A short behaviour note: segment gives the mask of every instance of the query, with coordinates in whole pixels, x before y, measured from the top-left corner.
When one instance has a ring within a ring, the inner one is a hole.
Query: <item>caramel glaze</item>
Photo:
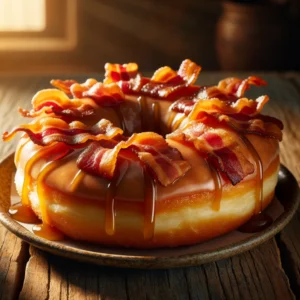
[[[140,116],[141,124],[141,131],[143,131],[147,130],[146,122],[145,121],[145,117],[144,115],[147,108],[146,105],[146,98],[142,96],[141,96],[137,98],[137,101],[139,105]]]
[[[55,145],[45,148],[40,149],[30,158],[26,164],[24,172],[24,181],[22,191],[21,203],[12,206],[9,210],[9,212],[12,218],[18,221],[26,223],[38,223],[38,219],[32,210],[30,206],[29,195],[31,188],[31,174],[32,168],[37,161],[42,158],[50,154],[56,146],[56,143]],[[23,143],[18,150],[16,154],[16,162],[19,162],[21,150],[25,147],[24,146],[31,140],[29,139]]]
[[[263,209],[262,205],[263,201],[263,168],[261,160],[258,153],[249,140],[245,136],[241,136],[242,139],[245,144],[250,152],[251,152],[253,158],[256,166],[256,199],[255,214],[259,214],[262,210]]]
[[[172,132],[172,127],[174,119],[176,115],[176,113],[174,111],[170,110],[169,111],[169,117],[167,123],[167,128],[168,132]]]
[[[36,224],[41,222],[33,211],[30,206],[24,206],[21,202],[10,207],[9,212],[12,218],[20,222],[31,224]]]
[[[159,119],[160,111],[160,107],[158,102],[153,102],[151,108],[152,106],[153,123],[153,130],[156,132],[161,132],[160,123],[160,117]]]
[[[105,220],[105,230],[108,235],[113,235],[115,232],[115,217],[116,213],[115,208],[115,197],[117,190],[117,188],[126,173],[127,170],[129,165],[128,161],[124,161],[124,163],[120,166],[120,170],[118,174],[116,174],[114,178],[110,181],[109,182],[107,186],[107,190],[105,199],[106,203]]]
[[[41,223],[43,224],[33,226],[33,230],[34,234],[43,238],[53,241],[60,241],[64,239],[64,235],[57,229],[46,223]]]
[[[219,211],[223,192],[222,181],[220,175],[217,171],[212,165],[207,162],[211,170],[211,172],[214,183],[215,188],[214,193],[214,198],[212,206],[213,210],[218,211]]]
[[[271,217],[264,213],[260,213],[253,216],[252,217],[250,220],[238,228],[240,232],[249,233],[254,233],[259,232],[267,228],[273,223],[273,219]]]
[[[56,143],[55,145],[48,147],[39,149],[28,161],[26,164],[24,172],[24,181],[22,191],[22,204],[25,206],[30,206],[29,194],[31,187],[31,174],[32,168],[37,161],[42,158],[47,156],[47,155],[51,153],[56,146]]]
[[[252,233],[259,232],[265,229],[270,226],[273,222],[272,218],[264,213],[262,213],[263,209],[263,169],[262,162],[260,158],[258,153],[249,140],[243,134],[241,137],[248,149],[251,153],[255,163],[256,167],[256,203],[255,207],[254,214],[249,221],[242,225],[239,229],[239,231],[247,233]]]
[[[155,220],[155,206],[157,198],[157,184],[155,180],[150,176],[149,171],[148,171],[146,166],[145,165],[143,169],[144,179],[144,239],[147,240],[152,240],[153,236],[154,236]]]
[[[47,207],[46,203],[47,197],[47,192],[44,186],[44,182],[47,176],[56,168],[61,164],[59,160],[49,162],[43,167],[38,176],[37,181],[37,192],[39,200],[41,216],[43,224],[33,227],[33,232],[37,235],[45,238],[49,240],[61,240],[65,237],[61,232],[51,226],[51,223],[47,211]]]
[[[15,160],[16,164],[20,159],[20,156],[23,148],[30,142],[30,140],[28,137],[26,141],[25,139],[25,142],[20,146],[16,152],[15,156]]]
[[[80,170],[76,173],[76,174],[72,181],[71,180],[70,187],[70,191],[73,192],[75,191],[80,183],[83,179],[85,175],[84,171]]]
[[[178,129],[182,122],[186,117],[184,114],[183,116],[182,116],[177,120],[175,122],[173,126],[172,127],[173,132],[174,130]]]
[[[115,111],[119,119],[121,125],[121,129],[125,132],[123,133],[126,134],[126,128],[125,121],[123,115],[121,111],[121,104],[119,104],[119,105],[115,107]]]

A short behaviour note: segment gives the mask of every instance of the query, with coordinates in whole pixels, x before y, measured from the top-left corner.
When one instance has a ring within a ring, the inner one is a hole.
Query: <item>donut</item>
[[[15,179],[16,188],[21,198],[21,203],[10,208],[11,216],[19,221],[37,224],[32,228],[35,234],[51,240],[60,240],[65,238],[110,246],[141,248],[173,247],[200,243],[239,228],[263,229],[253,225],[257,219],[266,219],[265,225],[269,222],[263,212],[273,199],[279,166],[279,142],[282,138],[283,125],[279,119],[261,114],[262,107],[270,100],[265,95],[253,100],[245,97],[245,92],[252,86],[266,85],[265,81],[255,76],[244,79],[226,78],[214,86],[195,86],[201,67],[188,59],[183,61],[177,72],[169,67],[159,68],[150,79],[141,75],[135,63],[105,65],[105,77],[102,83],[92,78],[83,83],[72,80],[51,80],[53,88],[39,91],[32,99],[31,111],[20,109],[20,113],[25,117],[32,118],[32,122],[17,127],[3,134],[4,141],[10,140],[18,132],[23,132],[15,153],[16,174]]]

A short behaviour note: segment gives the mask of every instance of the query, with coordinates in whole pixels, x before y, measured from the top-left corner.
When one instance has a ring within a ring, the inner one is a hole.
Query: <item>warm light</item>
[[[0,0],[0,31],[41,31],[45,29],[46,21],[45,4],[45,0]]]

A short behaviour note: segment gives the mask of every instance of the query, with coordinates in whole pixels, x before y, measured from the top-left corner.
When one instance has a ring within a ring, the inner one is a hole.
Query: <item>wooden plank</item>
[[[300,126],[300,113],[299,109],[300,103],[300,77],[293,76],[290,81],[296,91],[295,98],[291,98],[295,95],[285,94],[283,100],[286,101],[294,101],[291,104],[291,109],[288,111],[284,110],[283,114],[285,119],[285,124],[288,129],[285,132],[286,137],[281,149],[284,154],[283,161],[289,168],[297,178],[298,182],[300,182],[300,164],[299,159],[300,139],[300,134],[299,130]],[[300,298],[300,238],[299,234],[300,222],[300,210],[299,208],[294,218],[280,234],[278,240],[281,252],[282,263],[289,277],[291,285],[297,299]],[[278,107],[278,111],[283,109]]]
[[[48,254],[34,248],[30,249],[31,257],[27,266],[24,284],[20,297],[22,299],[94,299],[102,299],[294,299],[288,284],[288,280],[281,267],[279,254],[274,239],[272,240],[246,253],[224,260],[195,267],[164,270],[131,270],[101,267],[71,261]]]
[[[0,224],[0,299],[16,299],[22,287],[25,270],[25,266],[28,259],[28,245],[19,239],[13,234],[9,232]]]

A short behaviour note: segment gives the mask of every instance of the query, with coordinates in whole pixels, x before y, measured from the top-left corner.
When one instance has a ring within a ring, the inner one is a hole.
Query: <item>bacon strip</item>
[[[109,106],[109,107],[118,105],[124,101],[124,95],[120,87],[116,83],[105,84],[98,82],[94,79],[88,79],[85,83],[81,84],[73,80],[64,80],[66,81],[58,80],[51,80],[51,84],[60,89],[65,93],[73,95],[74,98],[78,98],[80,99],[86,97],[93,99],[98,105],[103,106]]]
[[[88,141],[109,140],[114,138],[119,135],[123,134],[123,131],[119,128],[114,126],[110,121],[103,119],[93,126],[87,126],[79,121],[75,121],[69,124],[62,120],[56,118],[46,117],[38,119],[33,123],[22,125],[13,129],[10,133],[6,132],[3,135],[3,140],[6,141],[11,140],[17,132],[25,132],[34,143],[42,146],[49,145],[55,142],[62,142],[68,145],[74,145],[83,144]]]
[[[22,116],[31,118],[40,116],[45,115],[57,115],[65,119],[83,118],[91,115],[95,113],[95,109],[99,106],[92,100],[87,98],[81,99],[70,99],[64,92],[53,89],[47,89],[39,91],[33,98],[32,101],[33,109],[29,111],[28,110],[18,109]]]
[[[192,109],[191,113],[188,115],[191,120],[197,119],[197,115],[202,112],[211,113],[234,114],[239,114],[251,116],[254,116],[260,113],[263,107],[269,100],[269,96],[261,96],[254,100],[249,99],[245,98],[241,98],[234,102],[224,101],[216,98],[204,100],[200,100],[196,102]]]
[[[245,79],[233,78],[227,78],[220,81],[217,86],[202,87],[196,97],[198,99],[208,99],[217,98],[224,101],[235,101],[239,98],[244,97],[245,91],[249,89],[251,85],[258,86],[262,86],[267,84],[263,79],[255,76],[251,76]]]
[[[207,119],[203,118],[201,121],[191,121],[184,129],[180,129],[168,135],[167,134],[167,139],[171,139],[179,142],[190,143],[203,155],[208,162],[212,164],[220,171],[225,173],[233,185],[235,185],[248,175],[254,173],[254,166],[244,155],[245,150],[242,146],[242,141],[236,132],[232,130],[220,127],[220,126],[215,127],[210,124],[209,115]]]
[[[262,115],[258,115],[252,118],[247,116],[233,115],[224,115],[216,115],[216,117],[221,123],[225,123],[238,132],[245,134],[255,134],[270,137],[276,139],[280,142],[282,139],[282,133],[283,125],[281,121],[275,118],[267,116]]]
[[[80,84],[75,80],[58,80],[60,79],[55,80],[51,80],[50,83],[55,87],[59,89],[65,93],[71,95],[75,98],[83,98],[82,93],[88,90],[99,81],[95,80],[97,79],[90,78],[85,81],[85,82]]]
[[[190,169],[190,165],[182,159],[180,152],[176,149],[170,147],[162,136],[152,132],[145,132],[147,133],[134,134],[126,141],[122,141],[115,145],[111,145],[111,147],[102,146],[101,142],[93,143],[84,151],[82,152],[77,161],[78,167],[87,172],[110,179],[112,179],[115,173],[118,158],[121,150],[124,149],[128,149],[136,153],[142,163],[148,166],[157,179],[162,185],[167,186],[173,183],[182,176]]]
[[[135,78],[137,76],[138,72],[138,65],[135,63],[131,63],[120,65],[122,64],[116,64],[106,63],[104,67],[106,72],[105,73],[105,79],[103,83],[105,84],[109,84],[113,82],[125,81],[129,81],[131,78]]]
[[[104,83],[117,82],[125,94],[134,94],[150,96],[151,97],[163,99],[171,101],[184,97],[188,97],[196,95],[199,90],[200,86],[193,86],[194,82],[197,80],[201,67],[186,58],[182,63],[178,71],[174,71],[169,67],[162,67],[155,72],[151,79],[143,77],[137,71],[137,67],[132,67],[131,71],[127,64],[126,67],[119,65],[106,65],[106,77]]]
[[[86,97],[92,98],[98,105],[103,106],[110,107],[118,105],[122,102],[124,101],[124,95],[122,91],[118,85],[114,83],[108,84],[103,84],[99,82],[100,83],[97,83],[88,90],[84,92],[83,91],[83,96]]]

